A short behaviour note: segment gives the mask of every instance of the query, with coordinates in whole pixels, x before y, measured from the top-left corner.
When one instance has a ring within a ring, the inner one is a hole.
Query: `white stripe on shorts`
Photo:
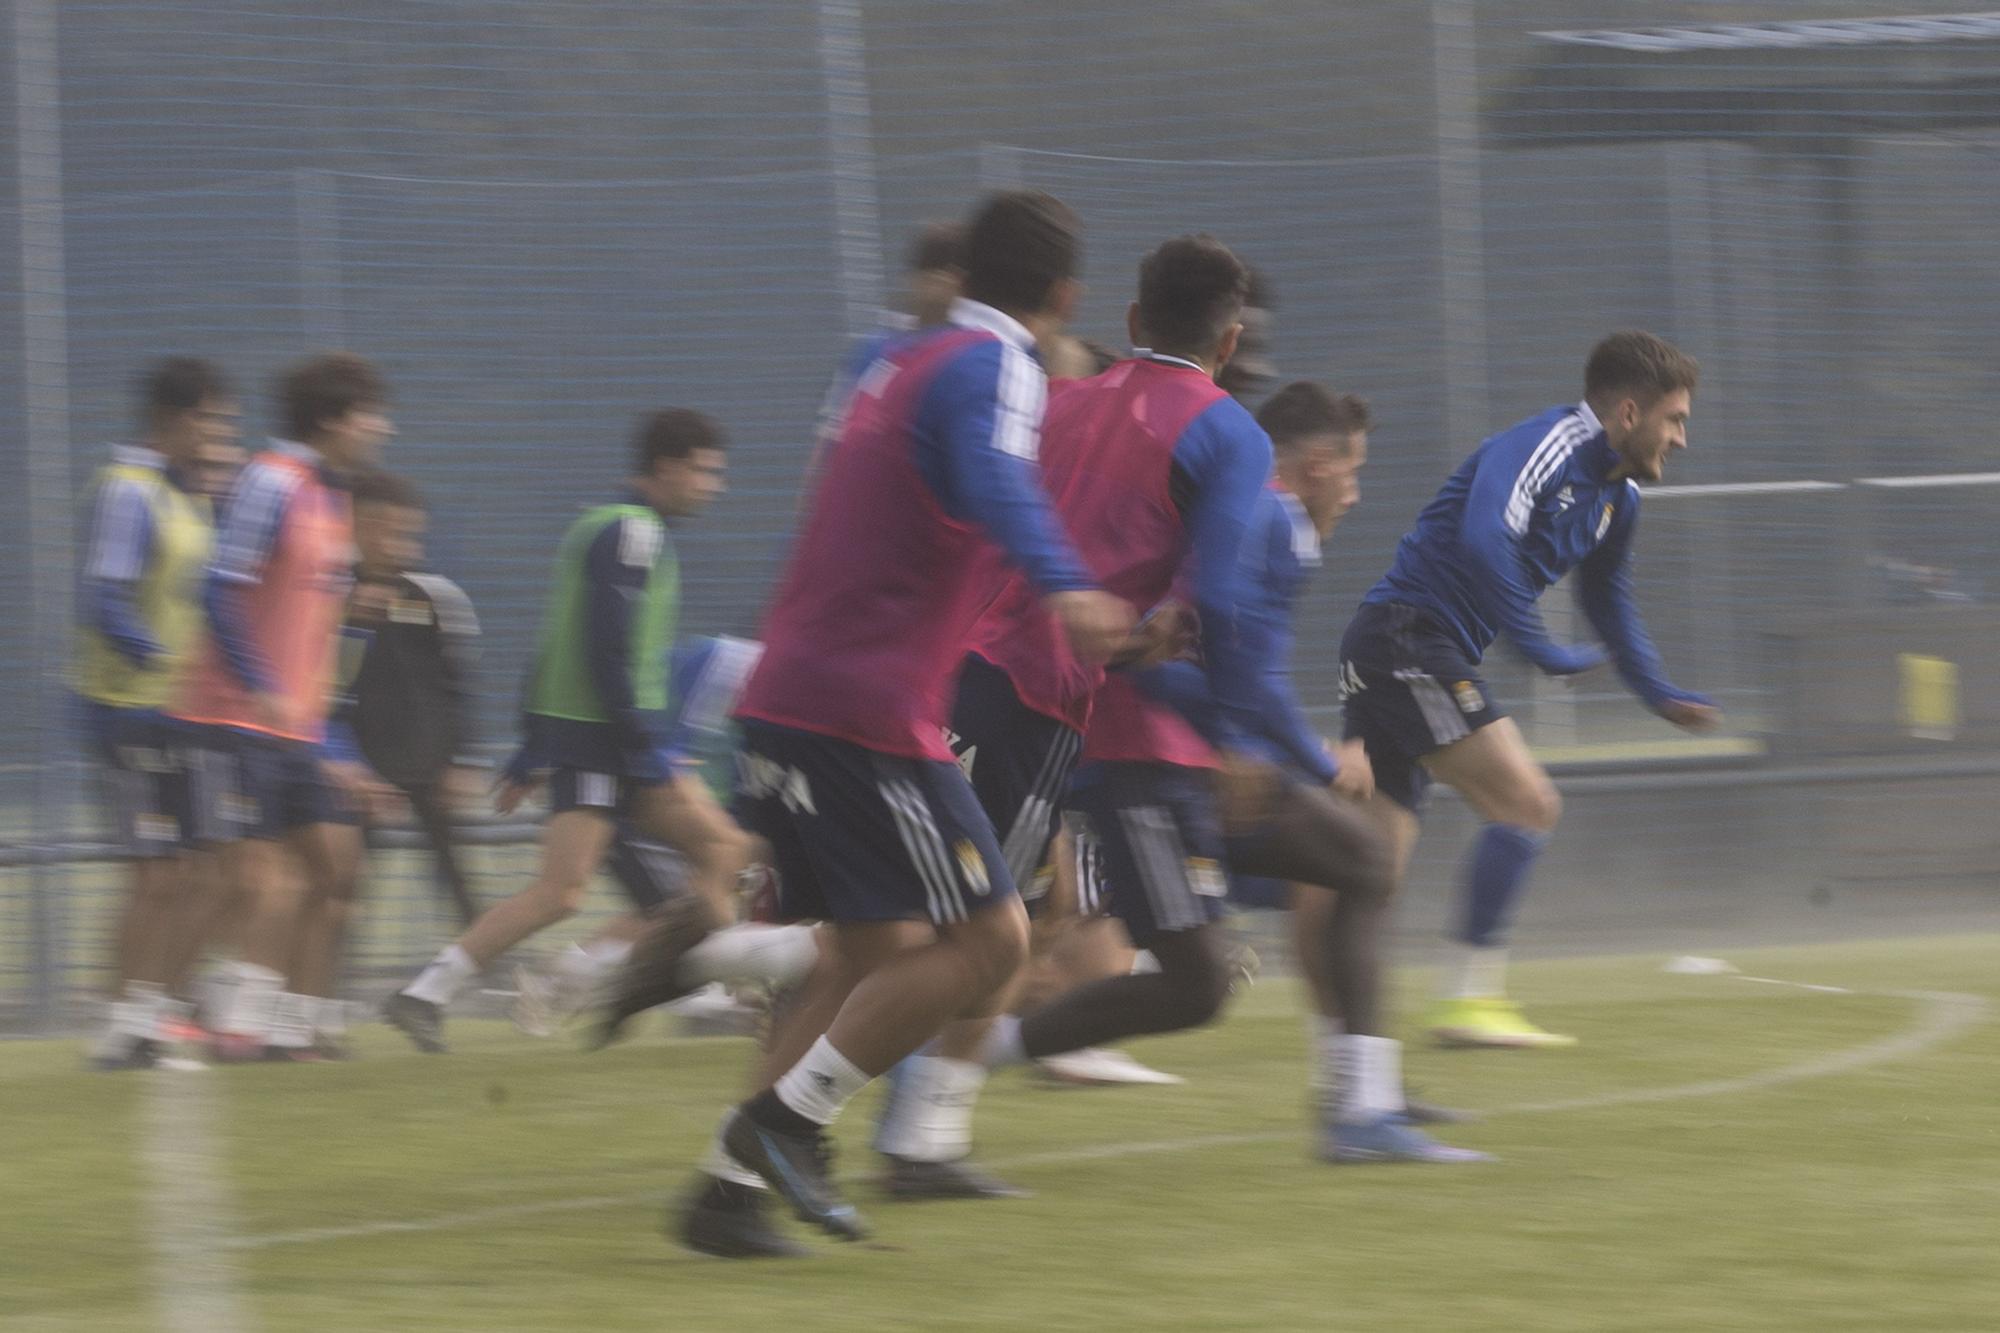
[[[922,817],[917,812],[922,805],[921,799],[906,780],[878,780],[878,791],[892,815],[906,854],[924,886],[930,918],[936,923],[960,919],[964,913],[953,914],[949,874],[944,864],[941,849],[932,848],[923,835],[922,826],[928,812]]]
[[[1188,875],[1185,851],[1172,817],[1162,806],[1139,806],[1119,810],[1156,925],[1165,930],[1189,929],[1203,924],[1206,919],[1196,900]]]
[[[1394,672],[1395,678],[1405,684],[1422,713],[1433,740],[1440,747],[1453,743],[1470,734],[1470,727],[1451,695],[1431,675],[1411,669],[1401,669]]]

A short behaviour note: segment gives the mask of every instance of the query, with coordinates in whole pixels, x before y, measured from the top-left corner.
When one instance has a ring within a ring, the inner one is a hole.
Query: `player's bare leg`
[[[1559,821],[1562,803],[1551,779],[1532,755],[1512,718],[1502,718],[1426,757],[1426,765],[1438,779],[1452,785],[1484,821],[1468,866],[1467,915],[1458,932],[1461,947],[1446,981],[1445,994],[1430,1026],[1445,1044],[1508,1047],[1572,1045],[1575,1039],[1545,1031],[1526,1020],[1505,996],[1505,940],[1516,903],[1538,854]]]
[[[252,837],[230,845],[223,858],[240,890],[243,907],[241,958],[235,968],[235,985],[225,1013],[217,1017],[218,1053],[228,1060],[260,1055],[277,1034],[285,1007],[283,984],[292,962],[299,912],[307,890],[307,872],[291,846],[283,841]]]
[[[290,991],[304,998],[312,1051],[325,1058],[345,1058],[345,1009],[338,997],[339,963],[359,894],[365,846],[360,825],[322,824],[311,825],[294,835],[293,843],[307,867],[310,887],[299,920],[298,943],[290,981]]]
[[[602,812],[574,809],[553,814],[543,827],[539,870],[528,887],[488,909],[384,1007],[384,1017],[427,1053],[440,1053],[445,1049],[441,1031],[441,1011],[487,965],[511,947],[572,916],[580,907],[592,876],[603,861],[615,827]]]

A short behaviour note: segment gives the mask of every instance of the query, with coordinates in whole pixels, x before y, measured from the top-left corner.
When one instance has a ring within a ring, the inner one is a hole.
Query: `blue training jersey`
[[[1503,632],[1535,666],[1551,674],[1569,674],[1595,667],[1605,656],[1596,646],[1560,646],[1550,639],[1535,603],[1543,591],[1573,569],[1579,571],[1578,601],[1627,685],[1655,708],[1670,700],[1707,701],[1672,686],[1632,598],[1629,551],[1640,504],[1640,488],[1630,479],[1609,479],[1618,460],[1588,403],[1550,409],[1484,441],[1451,476],[1400,542],[1390,570],[1364,598],[1364,603],[1413,605],[1428,614],[1475,663]]]
[[[1235,619],[1240,649],[1256,666],[1249,736],[1252,744],[1270,751],[1280,763],[1322,784],[1332,781],[1338,765],[1306,715],[1293,683],[1291,667],[1297,599],[1322,558],[1317,532],[1298,497],[1273,483],[1262,492],[1241,549],[1239,586],[1241,599]],[[1138,673],[1139,687],[1184,714],[1214,744],[1226,731],[1207,673],[1193,663],[1175,661]]]

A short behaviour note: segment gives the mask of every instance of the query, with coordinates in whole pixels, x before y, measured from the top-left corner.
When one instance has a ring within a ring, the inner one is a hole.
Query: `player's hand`
[[[1718,727],[1722,719],[1722,711],[1714,705],[1687,700],[1670,700],[1661,704],[1657,711],[1661,717],[1678,727],[1689,732],[1700,733],[1711,731]]]
[[[1249,831],[1269,821],[1282,780],[1275,766],[1259,758],[1226,750],[1219,755],[1220,767],[1216,777],[1217,796],[1225,831],[1233,834]]]
[[[249,695],[251,710],[260,724],[275,731],[284,732],[287,728],[287,717],[285,708],[278,696],[261,691],[254,691]]]
[[[455,808],[468,810],[473,809],[488,789],[488,779],[485,769],[455,763],[446,770],[439,785],[447,804]]]
[[[1331,789],[1335,794],[1357,802],[1366,802],[1373,794],[1375,785],[1373,771],[1363,742],[1357,739],[1344,742],[1336,748],[1335,755],[1339,768],[1331,784]]]
[[[1053,593],[1043,599],[1043,605],[1060,623],[1073,650],[1085,663],[1097,665],[1110,661],[1125,643],[1133,628],[1136,617],[1130,604],[1113,594],[1094,589]]]
[[[539,777],[531,774],[525,777],[515,777],[504,775],[497,781],[493,789],[493,808],[496,813],[504,816],[513,814],[529,796],[535,792],[541,784]]]
[[[1112,660],[1114,666],[1142,669],[1178,659],[1186,655],[1192,645],[1196,622],[1192,609],[1179,602],[1166,601],[1141,620]]]
[[[403,813],[403,803],[399,794],[364,765],[356,762],[327,760],[321,766],[330,780],[343,791],[354,807],[372,822],[382,822]]]

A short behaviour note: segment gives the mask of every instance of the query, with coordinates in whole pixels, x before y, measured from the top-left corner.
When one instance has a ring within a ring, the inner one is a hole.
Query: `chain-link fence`
[[[1299,668],[1311,704],[1333,707],[1332,647],[1348,612],[1443,474],[1484,434],[1577,393],[1583,353],[1607,329],[1643,325],[1678,340],[1705,363],[1690,449],[1646,506],[1639,541],[1641,599],[1671,667],[1732,711],[1725,741],[1691,749],[1607,685],[1555,686],[1496,661],[1495,680],[1552,757],[1653,781],[1693,761],[1795,763],[1879,751],[1944,773],[1998,749],[1989,651],[2000,635],[1991,575],[2000,505],[1989,440],[2000,326],[2000,250],[1983,242],[2000,207],[2000,56],[1991,21],[1794,24],[1794,5],[1622,0],[1338,6],[1283,0],[1199,6],[886,0],[663,5],[535,0],[435,5],[14,0],[0,238],[18,317],[0,320],[0,549],[15,572],[0,593],[0,835],[16,849],[0,876],[0,1002],[43,1010],[91,981],[116,872],[53,850],[91,837],[91,804],[62,705],[79,485],[129,423],[128,384],[148,357],[183,350],[217,357],[243,382],[257,426],[271,372],[304,351],[337,343],[379,358],[398,391],[393,462],[431,498],[434,563],[469,589],[488,631],[480,713],[487,740],[503,743],[553,543],[573,512],[611,489],[630,419],[663,402],[705,407],[732,432],[732,494],[684,540],[690,630],[752,632],[788,531],[814,413],[842,342],[892,289],[897,247],[924,219],[958,213],[981,185],[1034,184],[1072,202],[1089,228],[1083,334],[1116,342],[1138,257],[1165,235],[1207,228],[1256,264],[1275,292],[1278,366],[1367,395],[1380,419],[1361,506],[1341,528],[1306,614]],[[370,969],[414,959],[442,928],[410,867],[385,862],[355,957]],[[1754,802],[1748,842],[1823,847],[1823,788],[1800,784],[1797,799]],[[1700,843],[1713,811],[1662,786],[1658,823],[1683,844]],[[1917,875],[1990,876],[2000,855],[1975,837],[1944,864],[1906,857]],[[1957,696],[1910,686],[1907,659],[1952,662]],[[1723,858],[1709,873],[1772,883],[1756,862]],[[494,850],[489,892],[522,870],[519,854]],[[1817,8],[1840,21],[1898,6],[1828,2]]]

